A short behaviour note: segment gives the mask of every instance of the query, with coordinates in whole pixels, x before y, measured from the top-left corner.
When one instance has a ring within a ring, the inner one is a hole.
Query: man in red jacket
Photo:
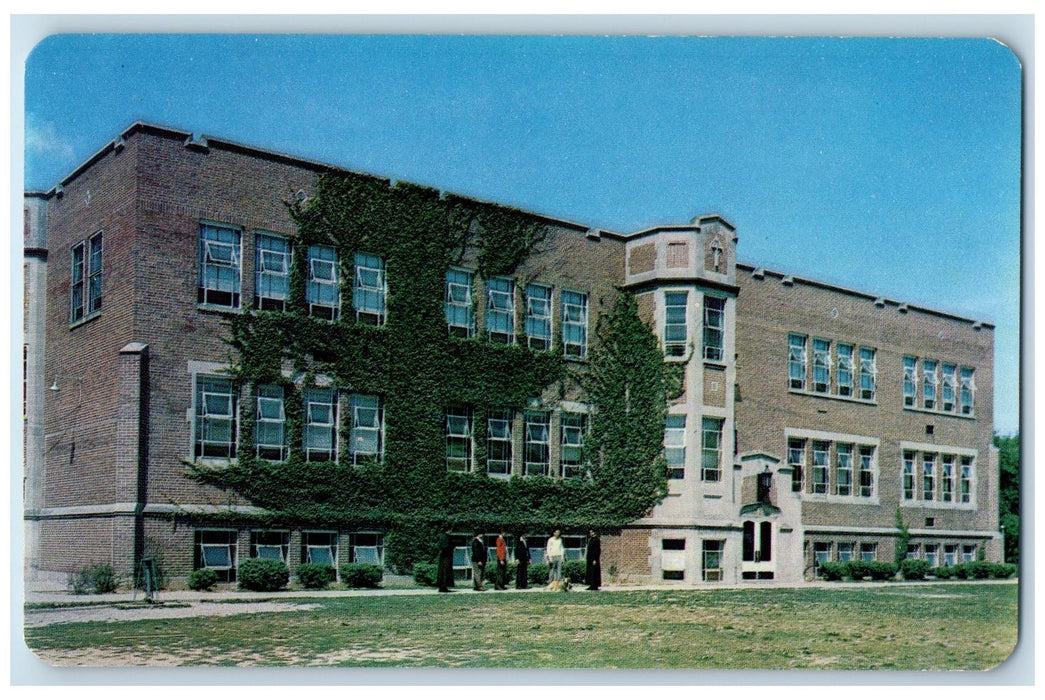
[[[505,534],[502,530],[496,540],[496,547],[495,552],[497,561],[497,565],[495,585],[495,590],[506,590],[507,574],[507,550],[505,538]]]

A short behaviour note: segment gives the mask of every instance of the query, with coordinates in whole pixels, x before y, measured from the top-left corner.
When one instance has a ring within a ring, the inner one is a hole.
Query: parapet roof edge
[[[987,328],[995,329],[995,323],[974,319],[914,304],[906,303],[857,290],[825,282],[782,273],[746,263],[738,261],[736,267],[750,272],[761,270],[766,274],[782,279],[786,277],[791,278],[794,282],[868,299],[874,301],[881,299],[886,303],[898,307],[904,304],[908,309],[972,324],[978,323]]]
[[[261,148],[206,134],[198,134],[137,120],[119,134],[125,140],[138,132],[182,140],[199,136],[205,140],[209,148],[220,148],[321,171],[343,173],[390,183],[397,182],[422,185],[404,180],[397,180],[305,158]],[[465,200],[520,211],[552,224],[582,232],[592,231],[594,227],[496,202],[486,201],[436,188],[430,188],[439,192],[441,196],[452,196]],[[115,147],[114,141],[110,141],[60,181],[59,186],[67,185]],[[613,238],[621,238],[621,234],[600,229],[600,234]],[[42,194],[48,198],[56,193],[57,186]],[[36,193],[25,192],[26,196]]]

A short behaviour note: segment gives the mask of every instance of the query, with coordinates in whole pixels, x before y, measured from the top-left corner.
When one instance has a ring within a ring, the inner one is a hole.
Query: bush
[[[970,578],[979,579],[985,579],[990,578],[993,572],[993,564],[985,561],[976,561],[972,562],[969,562],[961,566],[967,569]]]
[[[994,578],[1003,579],[1009,578],[1015,574],[1017,570],[1017,565],[1005,563],[998,563],[994,565],[992,575]]]
[[[549,566],[545,563],[537,563],[529,566],[527,573],[527,579],[529,584],[534,585],[547,585],[549,578]]]
[[[299,582],[305,589],[323,589],[336,579],[335,569],[332,565],[312,563],[302,563],[297,567],[295,572]]]
[[[898,568],[895,562],[875,561],[866,562],[870,565],[870,575],[873,581],[885,581],[895,578]]]
[[[931,569],[929,573],[938,579],[943,580],[950,579],[955,576],[955,567],[951,566],[939,566]]]
[[[382,580],[384,571],[382,567],[374,564],[356,563],[349,563],[341,566],[340,569],[341,580],[344,585],[353,588],[377,588]]]
[[[506,585],[515,582],[518,564],[517,561],[507,561]],[[497,568],[495,559],[492,563],[488,564],[484,576],[484,580],[491,583],[496,583],[496,576]]]
[[[572,584],[581,584],[585,583],[586,567],[586,561],[577,559],[564,562],[563,569],[564,577],[568,579]]]
[[[848,562],[824,562],[820,564],[820,574],[826,581],[840,581],[843,577],[849,573]]]
[[[83,595],[88,593],[101,594],[115,592],[119,585],[119,578],[111,565],[102,563],[88,566],[76,573],[70,574],[67,581],[71,592],[77,595]]]
[[[413,563],[413,577],[415,582],[420,585],[434,587],[437,585],[438,563],[420,562]]]
[[[869,562],[861,560],[852,560],[845,563],[849,574],[853,581],[861,581],[866,577],[871,575],[872,568]]]
[[[930,569],[929,563],[923,559],[916,559],[910,558],[902,560],[900,567],[902,573],[905,580],[924,580]]]
[[[289,581],[289,568],[281,561],[269,559],[252,558],[243,561],[238,570],[237,575],[239,587],[248,590],[269,592],[283,589]]]
[[[967,563],[963,563],[958,565],[953,568],[954,573],[957,578],[963,580],[970,578],[970,571]]]
[[[216,572],[211,569],[205,568],[192,571],[188,578],[188,585],[190,589],[199,591],[204,590],[210,590],[213,585],[217,583],[218,579]]]

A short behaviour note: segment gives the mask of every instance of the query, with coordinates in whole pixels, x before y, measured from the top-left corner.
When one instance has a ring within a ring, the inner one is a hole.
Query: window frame
[[[206,568],[214,571],[219,575],[219,580],[230,583],[235,581],[238,568],[238,530],[231,528],[213,528],[209,527],[194,529],[194,562],[195,568]],[[228,564],[212,564],[208,556],[208,549],[225,549]],[[214,539],[210,542],[205,542],[204,539]]]
[[[306,307],[309,316],[335,322],[340,318],[341,302],[341,291],[340,254],[335,246],[320,244],[309,244],[307,251]],[[330,266],[330,277],[317,276],[317,263]],[[329,304],[323,298],[324,294],[322,290],[330,290],[326,294],[334,297]],[[332,258],[325,257],[328,253]]]
[[[514,411],[510,408],[498,408],[488,410],[486,417],[487,423],[486,472],[488,476],[499,478],[509,478],[512,473],[514,455],[513,440]],[[505,423],[504,437],[495,437],[494,428],[494,421]],[[501,447],[499,460],[494,458],[495,446]],[[500,465],[501,469],[494,469],[495,464]]]
[[[712,295],[704,295],[703,314],[702,356],[704,360],[710,362],[724,362],[726,303],[726,298]]]
[[[382,256],[357,250],[353,257],[353,308],[356,322],[381,327],[387,322],[387,264]],[[371,284],[366,281],[367,273],[376,274],[376,284]]]
[[[917,405],[918,375],[918,358],[914,356],[906,355],[903,358],[903,368],[902,389],[903,403],[904,407],[912,408]]]
[[[561,302],[561,329],[564,357],[576,360],[583,360],[587,358],[588,346],[588,306],[589,296],[587,292],[577,290],[563,289],[560,294]],[[575,321],[570,320],[570,308],[577,308],[580,319]],[[580,335],[579,340],[571,341],[569,337],[571,328]],[[577,301],[568,301],[574,297]]]
[[[721,582],[724,576],[723,557],[725,546],[725,541],[720,539],[702,539],[701,552],[702,550],[701,573],[702,581],[707,582]],[[714,560],[714,566],[709,566],[709,554]]]
[[[874,401],[876,397],[876,349],[866,346],[860,346],[859,351],[859,378],[860,394],[859,399],[867,401]],[[865,358],[865,352],[869,355]]]
[[[672,480],[681,480],[685,478],[686,432],[687,414],[670,414],[665,417],[664,442],[664,455],[667,465],[667,479]]]
[[[835,467],[834,494],[841,497],[852,497],[853,493],[854,451],[854,445],[850,443],[838,442],[835,446]]]
[[[285,311],[289,295],[290,272],[293,264],[293,246],[289,237],[266,231],[255,231],[255,269],[254,308],[261,310]],[[282,272],[267,269],[266,256],[282,258]],[[282,290],[282,296],[274,294],[280,286]]]
[[[275,462],[283,462],[289,457],[289,444],[287,439],[285,405],[286,394],[284,386],[277,384],[256,385],[254,392],[255,421],[254,438],[255,455],[259,458]],[[271,442],[262,442],[259,426],[264,425],[277,425],[280,438],[279,444]],[[273,419],[267,416],[262,408],[263,402],[272,402],[278,400],[278,419]],[[279,396],[275,395],[278,390]]]
[[[956,386],[958,366],[954,363],[941,362],[940,385],[940,410],[946,413],[955,413],[957,409],[956,394],[955,390]]]
[[[975,384],[975,368],[963,366],[959,370],[959,407],[961,415],[968,416],[974,416]]]
[[[551,285],[531,282],[526,285],[524,290],[525,304],[525,313],[524,328],[527,340],[527,345],[531,350],[544,351],[551,350],[553,334],[553,289]],[[537,303],[544,305],[545,313],[541,314],[535,312],[535,307]],[[546,297],[532,294],[538,292],[546,293]]]
[[[788,333],[788,385],[790,390],[804,391],[806,387],[807,347],[808,336],[796,333]]]
[[[788,447],[788,463],[792,470],[791,481],[791,490],[794,494],[803,492],[807,440],[803,438],[787,437]]]
[[[579,412],[563,411],[560,416],[560,457],[561,475],[564,479],[585,477],[587,471],[585,461],[584,444],[588,426],[587,415]],[[576,457],[567,458],[567,450],[576,451]],[[579,439],[575,440],[568,440],[568,435],[573,432]],[[578,423],[574,426],[570,423]]]
[[[666,357],[673,358],[684,357],[689,343],[688,330],[688,314],[689,294],[688,290],[665,290],[663,294],[664,304],[664,313],[662,337],[662,349]],[[677,337],[681,329],[681,338]]]
[[[831,387],[831,378],[832,356],[831,350],[832,342],[825,338],[814,337],[812,342],[813,352],[813,372],[811,389],[813,393],[824,394],[830,393]]]
[[[853,398],[854,390],[854,361],[855,345],[851,343],[838,342],[836,357],[836,394],[841,397],[848,398]]]
[[[488,278],[486,285],[486,310],[485,325],[488,342],[497,342],[509,345],[514,345],[516,340],[515,317],[515,304],[516,284],[514,278],[502,276]],[[498,320],[506,325],[507,330],[497,328]],[[498,306],[497,300],[508,303],[506,307]],[[508,285],[506,289],[497,288],[502,284]]]
[[[447,270],[445,279],[444,300],[444,314],[449,335],[466,338],[472,338],[475,334],[475,297],[474,293],[475,275],[474,271],[464,268],[452,267]],[[464,290],[464,299],[460,300],[452,293],[456,287]],[[464,316],[463,321],[459,316]]]
[[[551,437],[550,412],[532,409],[524,412],[523,470],[524,476],[550,476],[551,461],[550,457]],[[533,438],[532,427],[543,431],[543,440]],[[536,460],[530,458],[536,456]]]
[[[212,222],[203,221],[199,223],[198,248],[197,305],[205,308],[226,309],[240,309],[242,301],[242,231],[240,227]],[[214,252],[227,247],[230,252],[228,262],[219,259]],[[223,233],[229,234],[234,240],[228,241],[207,237],[209,233],[219,236]],[[220,270],[229,270],[232,277],[231,281],[222,282]],[[208,281],[208,270],[214,270],[215,282]],[[231,284],[232,290],[220,289],[225,284]],[[227,294],[229,298],[227,303],[220,300]],[[213,299],[214,294],[219,298]]]
[[[384,462],[385,438],[385,408],[383,399],[380,395],[353,393],[349,397],[349,406],[351,423],[349,434],[349,455],[354,466],[359,466],[372,462],[380,464]],[[372,452],[356,450],[356,446],[360,438],[372,434],[377,448]],[[359,421],[360,411],[374,411],[374,417],[376,424],[365,425]],[[364,400],[368,401],[373,400],[373,405],[363,405]]]
[[[339,532],[335,530],[301,530],[301,563],[326,564],[333,567],[336,577],[338,574],[339,544]],[[330,562],[313,560],[313,551],[319,552],[323,549],[328,549],[331,558]]]
[[[339,447],[338,423],[339,417],[339,392],[331,387],[310,386],[303,389],[302,394],[304,413],[304,428],[302,432],[302,448],[305,462],[318,463],[336,461],[338,457]],[[327,406],[330,411],[330,423],[316,422],[313,417],[313,406]],[[319,436],[329,431],[330,449],[310,447],[310,437]],[[329,395],[329,401],[319,400]],[[312,457],[315,452],[317,458]]]
[[[937,373],[938,361],[930,358],[922,358],[921,362],[922,366],[922,409],[929,411],[939,411],[936,406],[937,400],[937,388],[938,384]]]
[[[935,501],[936,489],[935,467],[937,454],[926,452],[922,454],[922,486],[921,493],[923,502],[931,502]]]
[[[469,473],[473,472],[474,448],[474,431],[473,412],[471,408],[463,405],[453,405],[446,408],[444,412],[444,431],[446,442],[446,462],[448,471],[462,473]],[[465,431],[461,432],[453,432],[452,427],[453,419],[463,419]],[[463,447],[464,456],[452,454],[454,446]],[[452,465],[463,465],[463,468],[456,468]]]
[[[714,483],[721,482],[723,474],[722,468],[724,419],[710,416],[702,416],[701,425],[701,480],[706,483]],[[709,445],[709,435],[715,436],[714,445]],[[714,467],[709,466],[713,459]]]
[[[271,549],[275,548],[279,550],[279,556],[278,560],[285,564],[289,564],[290,530],[252,529],[250,533],[250,550],[251,558],[277,560],[272,556],[262,556],[261,548]],[[269,540],[263,542],[260,540]]]
[[[230,462],[236,459],[238,444],[239,416],[239,389],[230,377],[213,374],[194,374],[193,411],[194,418],[193,433],[193,459],[204,461],[221,461]],[[211,413],[211,405],[207,398],[212,396],[228,397],[229,413]],[[228,440],[214,440],[208,438],[208,432],[222,430],[216,425],[211,425],[218,422],[228,422]],[[207,445],[224,445],[224,454],[215,454],[208,449]],[[227,387],[227,391],[217,391],[218,384]],[[206,385],[211,385],[212,391],[207,390]]]

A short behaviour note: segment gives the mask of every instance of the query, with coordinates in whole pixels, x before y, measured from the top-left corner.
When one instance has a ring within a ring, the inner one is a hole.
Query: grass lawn
[[[49,663],[57,665],[161,665],[496,667],[550,668],[817,669],[986,670],[1004,661],[1017,642],[1017,585],[927,584],[914,586],[745,590],[608,591],[596,593],[472,594],[285,599],[300,608],[276,613],[250,613],[246,602],[243,615],[118,622],[80,622],[55,624],[26,629],[27,645]]]

